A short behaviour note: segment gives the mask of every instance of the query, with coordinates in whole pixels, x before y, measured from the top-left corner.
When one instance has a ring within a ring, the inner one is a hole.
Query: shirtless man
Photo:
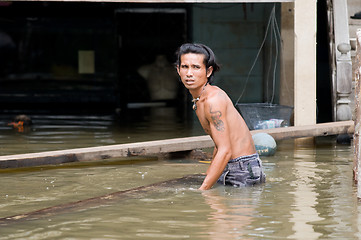
[[[200,189],[205,190],[210,189],[217,181],[225,185],[242,186],[247,186],[265,182],[265,174],[263,173],[261,160],[256,152],[251,134],[245,122],[234,106],[227,94],[219,88],[211,85],[213,78],[215,72],[219,70],[219,66],[216,62],[214,53],[211,49],[204,45],[187,43],[182,45],[177,52],[177,61],[176,63],[177,71],[183,84],[189,91],[193,98],[193,108],[205,132],[210,135],[215,145],[212,160]]]

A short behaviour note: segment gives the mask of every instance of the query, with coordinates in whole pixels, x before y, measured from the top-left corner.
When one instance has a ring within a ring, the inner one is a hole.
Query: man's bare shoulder
[[[216,86],[211,86],[211,87],[207,96],[205,103],[209,108],[210,105],[217,106],[226,106],[226,105],[229,100],[229,98],[227,94],[220,88]]]
[[[227,94],[220,88],[216,86],[211,86],[211,87],[208,94],[207,99],[210,101],[215,101],[219,100],[226,99],[228,98]]]

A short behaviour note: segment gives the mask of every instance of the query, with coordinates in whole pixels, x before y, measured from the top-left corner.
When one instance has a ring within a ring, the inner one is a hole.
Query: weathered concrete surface
[[[354,180],[357,185],[357,195],[358,199],[361,199],[361,142],[361,136],[360,138],[361,130],[361,108],[360,110],[361,103],[361,99],[360,92],[361,86],[360,82],[361,74],[361,29],[359,29],[357,33],[357,44],[356,48],[357,52],[356,56],[355,78],[356,85],[355,98],[355,115],[354,120],[355,118],[354,143],[354,153],[353,170],[353,174]]]
[[[50,165],[73,162],[97,161],[105,159],[118,158],[134,156],[148,156],[178,152],[185,152],[200,149],[209,148],[214,146],[212,139],[208,135],[201,136],[143,142],[93,147],[34,153],[0,156],[0,169],[9,168],[28,167],[44,165]],[[294,138],[320,136],[336,135],[346,133],[352,134],[354,130],[354,121],[343,121],[341,122],[335,122],[305,126],[297,126],[293,127],[258,130],[252,131],[252,134],[263,132],[267,133],[273,136],[276,140],[280,140],[288,138]]]

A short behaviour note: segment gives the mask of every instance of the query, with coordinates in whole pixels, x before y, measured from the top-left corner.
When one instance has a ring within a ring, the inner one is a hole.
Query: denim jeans
[[[252,186],[256,184],[264,183],[266,179],[266,176],[263,171],[262,166],[262,162],[259,157],[257,153],[251,155],[238,157],[229,161],[222,174],[219,178],[217,182],[226,185],[231,185],[236,187],[247,186]]]

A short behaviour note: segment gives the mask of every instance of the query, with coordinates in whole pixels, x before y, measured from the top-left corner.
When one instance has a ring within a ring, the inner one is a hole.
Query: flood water
[[[278,150],[274,156],[262,158],[268,182],[259,186],[244,188],[227,187],[219,185],[208,191],[197,191],[203,177],[199,175],[162,184],[156,184],[146,189],[133,191],[129,194],[120,195],[111,201],[101,199],[95,204],[78,207],[71,209],[60,208],[49,215],[39,214],[32,220],[19,220],[4,222],[0,225],[0,239],[258,239],[361,239],[361,206],[356,197],[356,188],[353,184],[352,175],[353,147],[348,145],[337,145],[334,137],[316,138],[314,146],[297,146],[293,140],[278,141]],[[191,175],[205,172],[208,165],[197,160],[186,159],[160,160],[150,157],[145,158],[115,159],[94,163],[72,163],[54,167],[41,167],[0,171],[0,218],[32,212],[61,204],[74,202]],[[32,151],[62,149],[71,145],[77,147],[147,140],[191,134],[204,134],[193,129],[180,133],[188,126],[183,123],[152,125],[144,121],[135,122],[127,126],[118,126],[111,116],[83,116],[83,120],[62,116],[49,116],[34,117],[34,130],[27,133],[12,132],[7,126],[1,129],[1,155],[23,152],[28,149]],[[152,131],[153,127],[160,131],[159,135]]]
[[[66,149],[107,145],[164,139],[193,136],[204,134],[198,122],[188,121],[178,117],[174,108],[163,107],[155,109],[133,110],[126,116],[106,115],[62,114],[64,115],[44,113],[32,113],[26,114],[32,119],[33,125],[23,129],[23,132],[19,131],[8,124],[18,113],[0,114],[0,155],[5,155]]]

